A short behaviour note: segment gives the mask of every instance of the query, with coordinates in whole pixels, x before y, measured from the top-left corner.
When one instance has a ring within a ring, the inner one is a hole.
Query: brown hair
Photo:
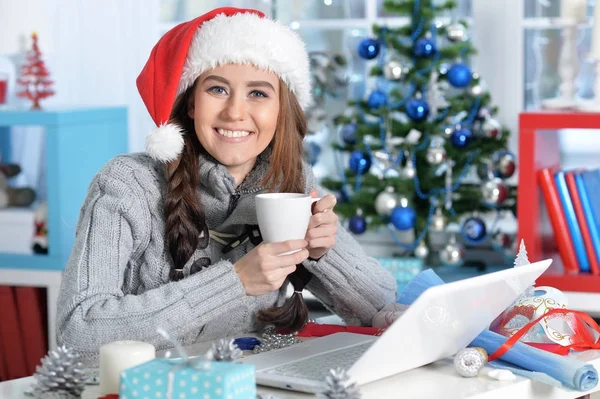
[[[177,160],[166,163],[166,174],[168,186],[164,207],[166,240],[173,263],[169,278],[176,280],[183,278],[183,268],[198,246],[199,236],[205,223],[205,216],[197,190],[199,182],[199,156],[202,148],[196,135],[193,120],[187,115],[195,88],[195,84],[176,99],[169,122],[179,124],[184,132],[184,148]],[[289,90],[284,82],[280,80],[280,106],[275,135],[270,145],[271,151],[268,171],[262,183],[271,191],[303,193],[305,184],[302,171],[302,142],[307,130],[306,118],[295,96]],[[301,329],[308,320],[308,310],[300,293],[312,276],[300,263],[295,272],[290,274],[288,278],[294,288],[294,294],[282,306],[259,311],[257,317],[260,322],[295,331]]]

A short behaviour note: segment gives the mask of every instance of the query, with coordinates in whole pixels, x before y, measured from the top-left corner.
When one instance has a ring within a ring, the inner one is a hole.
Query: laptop
[[[481,332],[522,293],[550,266],[552,259],[525,265],[429,288],[379,337],[348,333],[339,333],[309,340],[288,347],[242,358],[239,362],[256,365],[256,384],[303,392],[316,393],[322,391],[324,378],[332,368],[339,367],[346,369],[349,375],[359,386],[422,366],[453,355],[466,346]]]

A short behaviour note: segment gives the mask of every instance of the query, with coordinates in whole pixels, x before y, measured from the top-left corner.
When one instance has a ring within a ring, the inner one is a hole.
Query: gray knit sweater
[[[184,268],[185,278],[176,282],[168,280],[172,262],[165,243],[163,207],[166,184],[162,165],[144,154],[130,154],[116,157],[106,164],[93,179],[82,207],[76,233],[76,242],[65,270],[58,303],[57,342],[71,347],[82,353],[88,366],[96,365],[99,346],[109,342],[123,339],[146,341],[161,349],[172,346],[157,334],[157,327],[163,327],[184,345],[255,331],[262,327],[254,320],[258,310],[282,304],[285,298],[287,282],[281,289],[262,296],[247,296],[232,265],[255,246],[257,230],[254,196],[264,190],[258,185],[268,166],[266,156],[260,156],[253,170],[238,187],[226,168],[206,155],[202,155],[200,170],[200,193],[210,234],[200,241],[199,247]],[[303,265],[314,275],[306,288],[349,324],[369,325],[376,312],[395,300],[396,286],[394,278],[373,259],[368,257],[349,233],[339,226],[335,246],[318,261],[307,260]],[[250,238],[225,254],[223,250],[229,242],[250,231]],[[310,167],[305,164],[306,193],[316,186]]]

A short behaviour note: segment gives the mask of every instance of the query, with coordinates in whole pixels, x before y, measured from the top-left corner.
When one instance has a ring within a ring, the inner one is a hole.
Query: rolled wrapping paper
[[[118,394],[119,392],[120,373],[124,370],[141,364],[154,359],[156,351],[154,346],[144,342],[126,340],[124,341],[117,341],[101,346],[99,351],[100,359],[100,391],[101,395]]]
[[[596,386],[598,382],[598,375],[596,369],[592,366],[571,358],[564,357],[535,348],[517,341],[517,343],[498,360],[488,363],[493,366],[508,369],[516,373],[548,383],[556,381],[569,388],[581,391],[586,391]],[[445,283],[433,270],[429,269],[420,273],[411,280],[399,296],[397,303],[409,305],[413,303],[419,295],[428,288]],[[485,330],[472,341],[470,346],[483,348],[488,354],[492,354],[508,339],[489,330]],[[551,379],[545,378],[547,374]],[[522,374],[519,370],[523,370]]]

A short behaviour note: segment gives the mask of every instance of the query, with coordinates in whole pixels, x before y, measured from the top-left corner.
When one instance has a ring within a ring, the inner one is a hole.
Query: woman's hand
[[[296,264],[301,263],[309,257],[306,240],[290,240],[285,242],[275,243],[262,243],[254,248],[235,263],[234,267],[246,291],[246,295],[257,296],[262,295],[280,288],[288,275],[296,270]],[[291,254],[278,256],[282,254],[290,251],[298,251]]]
[[[337,201],[335,196],[329,194],[313,204],[312,213],[305,240],[308,242],[309,257],[314,260],[317,260],[327,253],[327,251],[335,245],[335,237],[337,229],[338,216],[332,211]],[[319,197],[316,190],[312,190],[310,194],[313,198]]]

